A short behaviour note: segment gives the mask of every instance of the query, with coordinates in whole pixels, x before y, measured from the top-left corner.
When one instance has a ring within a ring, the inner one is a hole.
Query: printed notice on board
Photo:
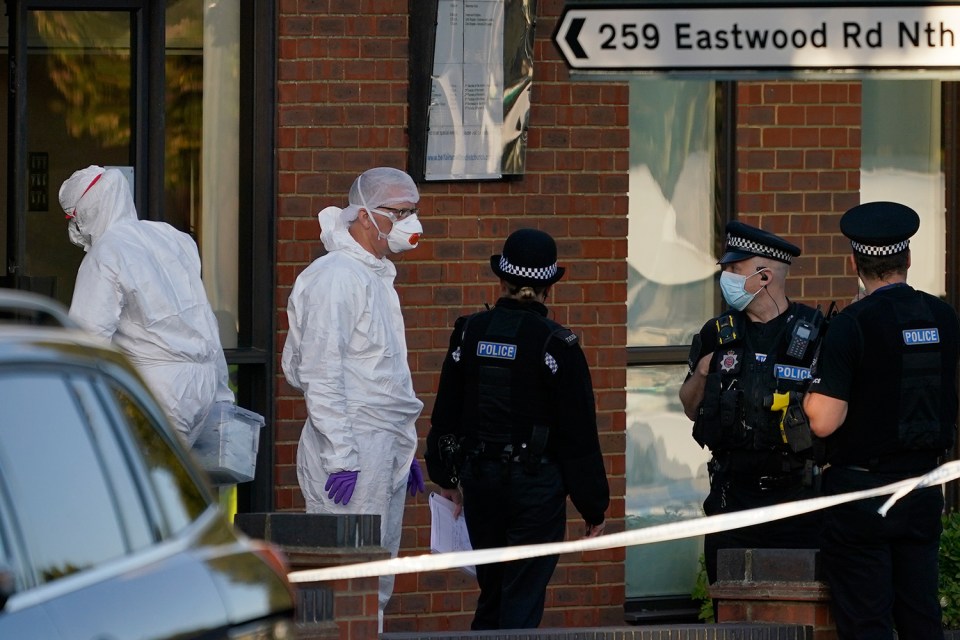
[[[503,151],[502,138],[504,99],[504,51],[503,46],[504,0],[439,0],[433,75],[430,103],[425,178],[433,180],[498,178],[502,176],[501,164]]]
[[[431,515],[431,551],[435,553],[442,553],[472,550],[464,518],[462,512],[456,520],[453,515],[455,506],[453,502],[435,493],[431,493],[429,497],[429,503]],[[474,565],[460,568],[470,575],[476,576],[476,570]]]

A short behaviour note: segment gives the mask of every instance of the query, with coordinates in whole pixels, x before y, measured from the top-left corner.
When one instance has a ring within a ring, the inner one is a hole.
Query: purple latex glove
[[[416,457],[411,462],[407,485],[407,488],[410,496],[413,497],[419,492],[421,493],[425,492],[425,485],[422,472]]]
[[[347,505],[353,494],[356,484],[359,471],[339,471],[330,475],[325,485],[325,490],[329,491],[328,498],[332,499],[335,504],[340,504]]]

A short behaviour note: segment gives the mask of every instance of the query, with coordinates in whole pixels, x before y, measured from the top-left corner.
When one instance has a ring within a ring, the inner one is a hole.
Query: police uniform
[[[540,302],[501,297],[492,309],[458,319],[452,332],[432,414],[425,457],[430,478],[444,488],[462,487],[464,514],[472,546],[476,549],[561,541],[564,537],[567,494],[588,525],[602,524],[609,501],[609,490],[600,449],[590,371],[576,335],[547,317],[547,308]],[[558,555],[517,561],[476,566],[480,593],[472,629],[537,628],[542,618],[546,588],[558,561]],[[526,229],[513,233],[507,240],[502,254],[491,257],[492,270],[503,280],[517,285],[546,286],[558,281],[564,270],[556,265],[556,248],[552,238],[543,232]],[[448,444],[452,435],[460,454],[451,453]]]
[[[712,354],[703,397],[692,432],[697,442],[711,450],[709,495],[702,506],[707,516],[815,497],[812,438],[800,404],[825,329],[823,315],[816,309],[791,301],[778,317],[764,323],[753,322],[745,312],[732,309],[706,322],[692,344],[688,361],[690,378],[702,357]],[[717,550],[728,548],[812,548],[818,546],[819,514],[813,513],[704,536],[704,556],[709,581],[716,581]],[[718,263],[723,264],[761,256],[789,264],[800,252],[798,247],[766,231],[735,221],[727,225],[727,251]],[[775,401],[787,403],[781,408]]]
[[[960,329],[955,309],[935,297],[900,282],[879,288],[846,308],[833,321],[823,347],[821,365],[810,391],[848,402],[845,420],[824,442],[827,465],[823,475],[824,492],[831,495],[886,485],[931,471],[953,443],[958,404],[956,372]],[[907,493],[883,518],[877,512],[885,497],[844,504],[826,511],[821,555],[840,638],[892,638],[894,623],[901,638],[943,638],[938,595],[938,556],[943,498],[939,486]],[[919,228],[919,218],[913,210],[897,203],[875,202],[853,208],[841,218],[841,230],[851,241],[854,252],[866,256],[892,256],[908,250],[909,239]]]

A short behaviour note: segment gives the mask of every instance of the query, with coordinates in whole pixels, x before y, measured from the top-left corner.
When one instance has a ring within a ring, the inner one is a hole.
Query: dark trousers
[[[831,592],[831,603],[839,638],[863,640],[892,640],[895,626],[899,640],[943,639],[941,612],[938,597],[938,559],[943,497],[939,486],[914,491],[901,498],[885,517],[875,513],[888,497],[857,501],[831,508],[826,512],[821,551],[822,566]],[[881,486],[912,476],[881,474],[831,467],[824,473],[824,492],[831,495]]]
[[[717,552],[722,549],[735,548],[774,548],[797,549],[818,547],[821,522],[820,512],[816,511],[788,518],[766,522],[755,525],[704,535],[704,552],[705,566],[710,584],[717,580]],[[814,489],[802,486],[802,476],[785,481],[780,485],[768,485],[755,478],[723,476],[714,476],[709,495],[704,503],[704,512],[709,515],[738,511],[816,497]]]
[[[566,494],[558,465],[540,464],[536,475],[528,475],[521,464],[487,460],[468,460],[463,466],[461,477],[464,500],[464,514],[472,546],[477,549],[562,541],[564,536],[566,517]],[[547,587],[558,561],[558,555],[476,566],[480,594],[474,619],[471,626],[472,630],[537,628],[542,619]]]

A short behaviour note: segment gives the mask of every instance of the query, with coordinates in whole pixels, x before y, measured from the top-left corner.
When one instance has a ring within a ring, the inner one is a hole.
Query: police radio
[[[817,338],[818,331],[818,327],[811,322],[798,318],[794,325],[790,342],[786,352],[788,356],[797,359],[802,359],[809,344]]]

